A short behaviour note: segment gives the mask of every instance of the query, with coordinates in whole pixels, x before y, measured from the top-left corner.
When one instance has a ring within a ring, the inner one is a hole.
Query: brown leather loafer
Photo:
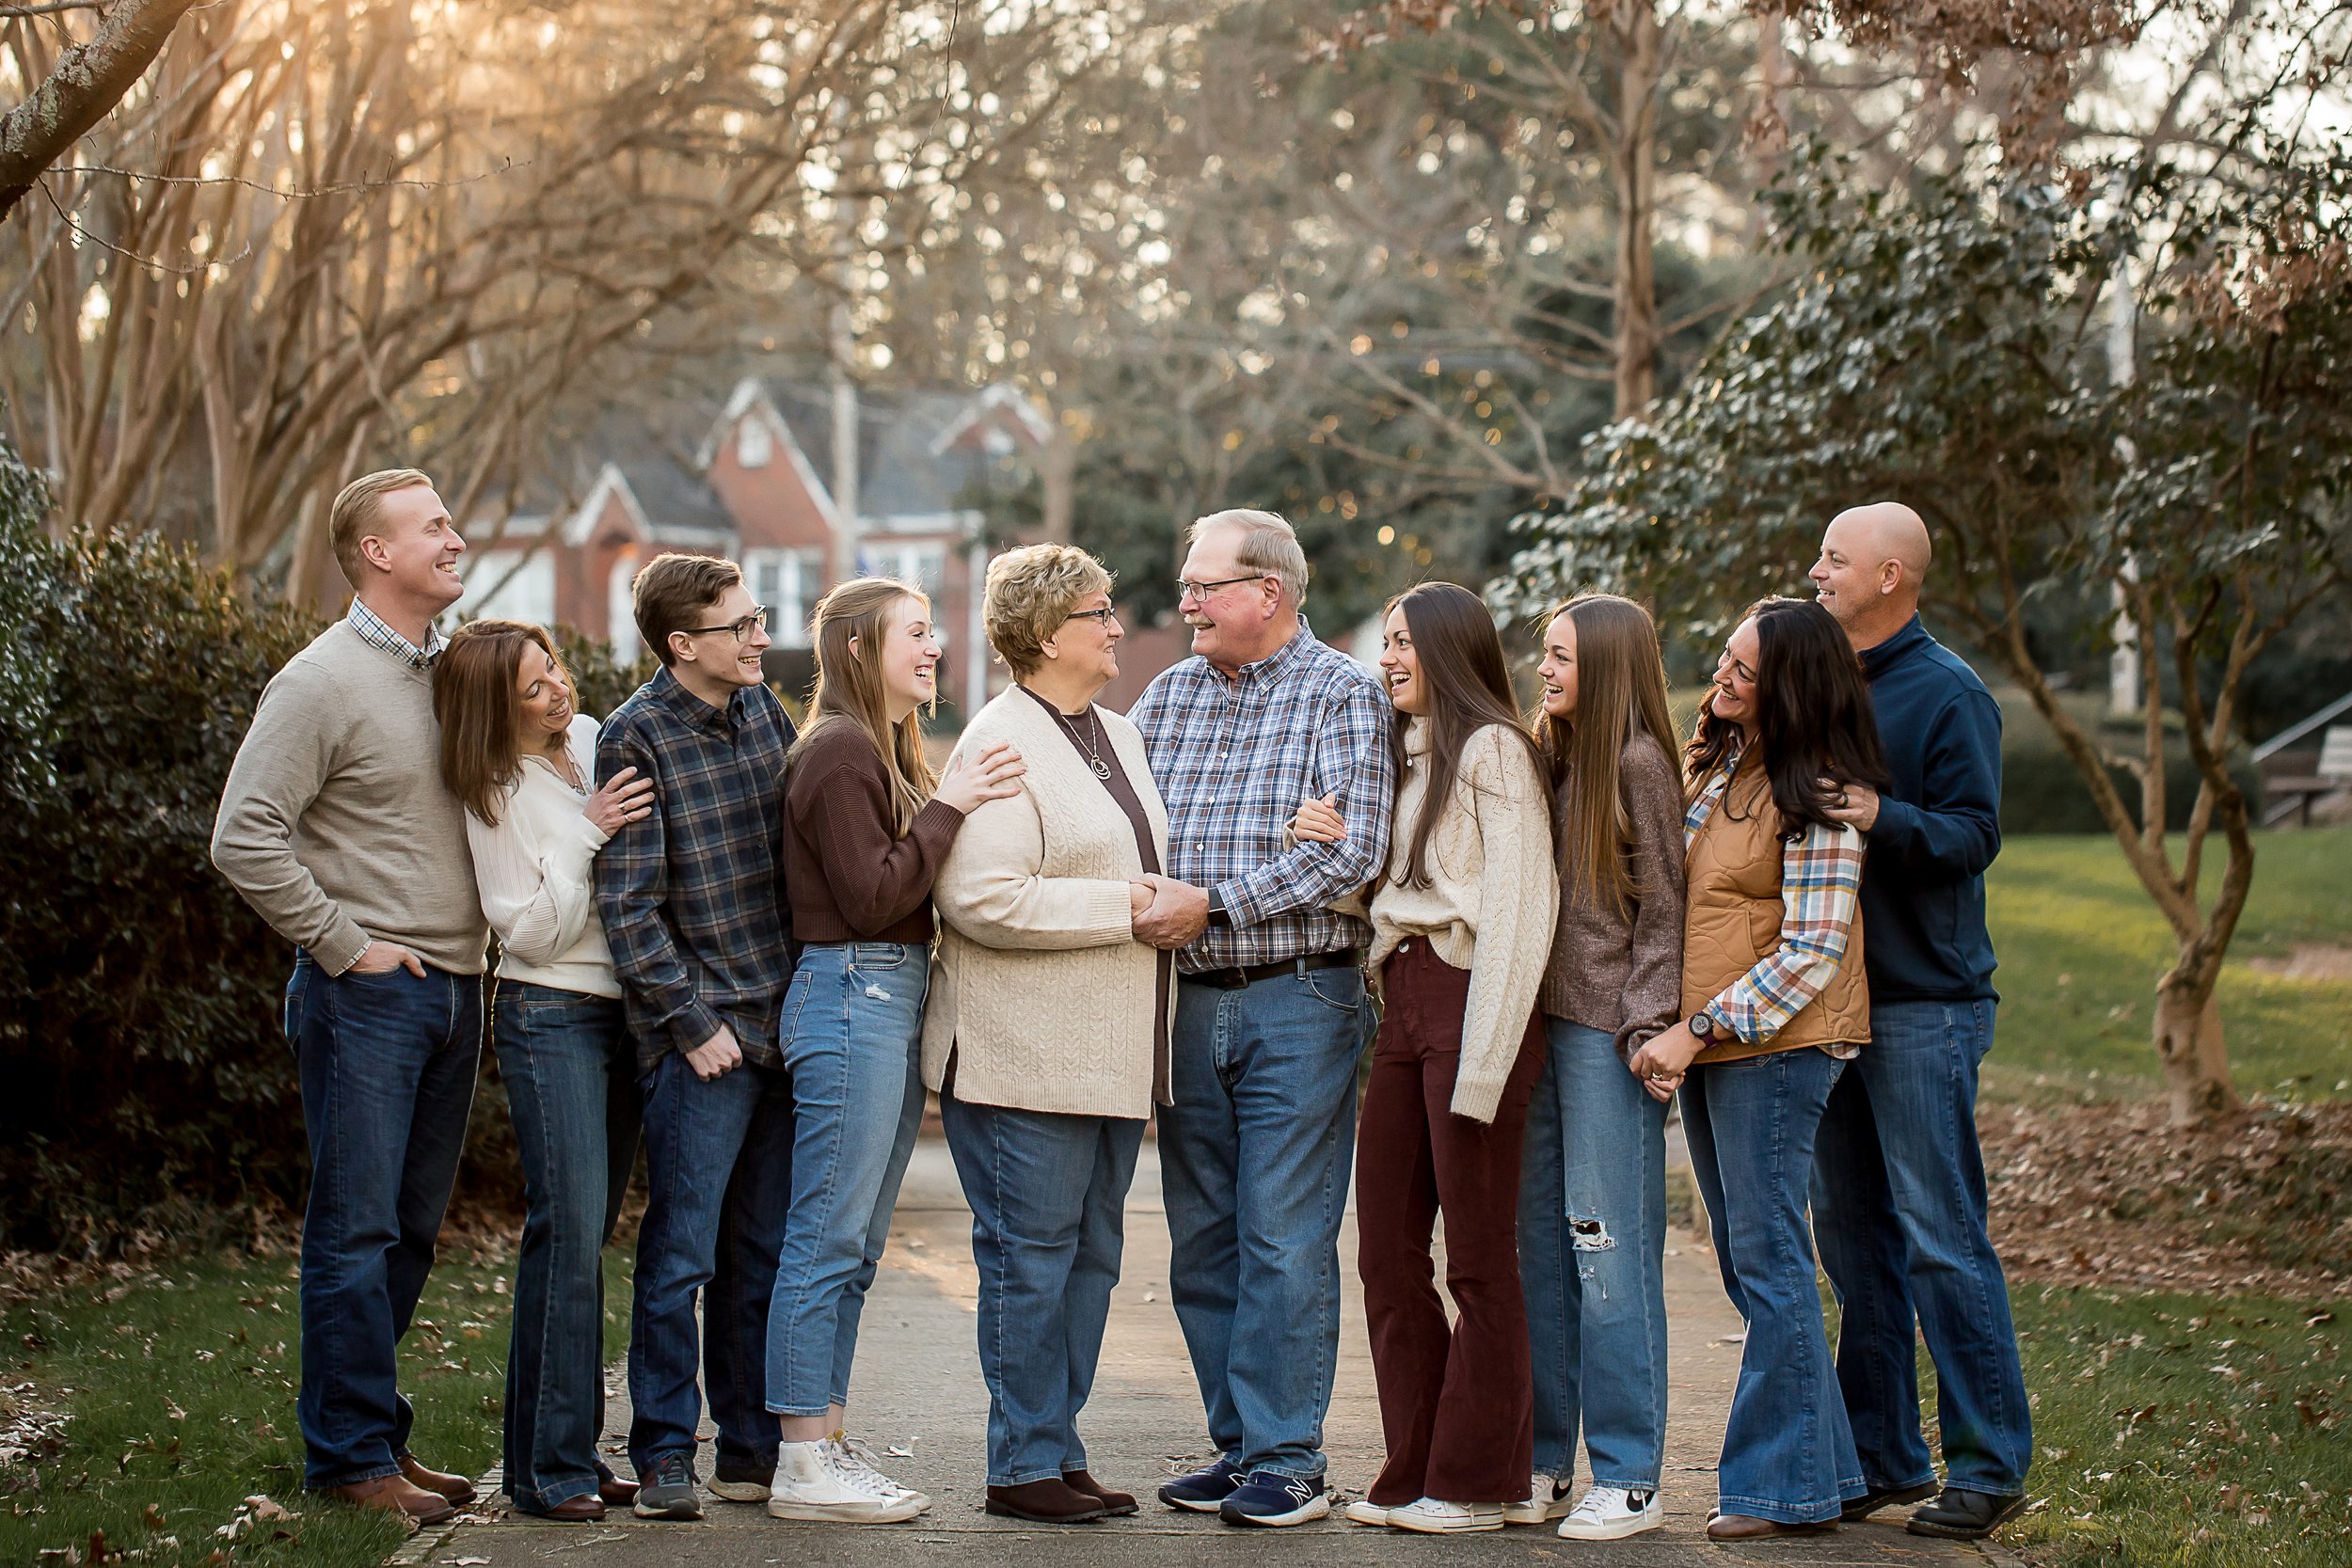
[[[1706,1536],[1712,1543],[1743,1543],[1781,1537],[1810,1536],[1825,1533],[1834,1527],[1828,1523],[1792,1524],[1736,1513],[1718,1513],[1707,1526]]]
[[[404,1453],[396,1457],[402,1476],[414,1487],[438,1495],[453,1504],[463,1505],[475,1500],[477,1494],[474,1485],[464,1476],[435,1471],[427,1467],[411,1453]]]
[[[595,1494],[585,1494],[569,1498],[548,1509],[516,1512],[527,1517],[561,1523],[580,1523],[599,1522],[607,1517],[607,1505]]]
[[[608,1474],[601,1477],[596,1496],[609,1508],[628,1508],[634,1504],[640,1488],[638,1481]]]
[[[1107,1513],[1116,1516],[1135,1515],[1138,1511],[1138,1501],[1133,1495],[1105,1488],[1085,1469],[1063,1472],[1061,1479],[1064,1483],[1073,1490],[1095,1498],[1103,1504]]]
[[[441,1495],[413,1486],[403,1476],[393,1475],[326,1488],[326,1494],[352,1505],[402,1514],[418,1525],[435,1525],[453,1517],[457,1508]]]
[[[1012,1486],[987,1486],[985,1511],[988,1514],[1012,1517],[1041,1524],[1074,1524],[1099,1520],[1107,1516],[1109,1511],[1098,1497],[1080,1491],[1061,1480],[1048,1479]]]

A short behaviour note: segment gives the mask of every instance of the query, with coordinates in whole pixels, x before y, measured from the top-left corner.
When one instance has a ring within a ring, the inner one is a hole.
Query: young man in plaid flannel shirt
[[[1359,956],[1370,927],[1327,906],[1373,879],[1386,860],[1394,791],[1389,700],[1370,673],[1315,638],[1299,614],[1309,569],[1290,525],[1264,512],[1228,511],[1195,523],[1178,605],[1194,632],[1194,657],[1158,676],[1132,710],[1169,815],[1169,877],[1136,927],[1139,937],[1178,950],[1179,992],[1171,1067],[1172,1104],[1160,1111],[1165,1197],[1172,1242],[1171,1292],[1201,1390],[1216,1463],[1161,1488],[1162,1501],[1243,1525],[1285,1526],[1327,1515],[1322,1433],[1336,1361],[1341,1280],[1336,1246],[1352,1158],[1357,1064],[1367,1023]],[[1352,831],[1341,844],[1285,843],[1285,823],[1305,798],[1331,799]]]

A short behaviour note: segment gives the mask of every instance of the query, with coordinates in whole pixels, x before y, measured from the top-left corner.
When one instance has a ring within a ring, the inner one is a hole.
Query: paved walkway
[[[564,1527],[520,1518],[474,1519],[415,1538],[401,1559],[441,1568],[754,1568],[818,1562],[866,1568],[971,1564],[1312,1565],[1442,1562],[1723,1565],[1729,1554],[1788,1566],[1981,1563],[1974,1549],[1906,1535],[1896,1523],[1851,1527],[1826,1537],[1726,1551],[1705,1544],[1702,1529],[1714,1495],[1713,1464],[1739,1358],[1740,1324],[1724,1301],[1711,1254],[1682,1233],[1669,1239],[1666,1295],[1673,1330],[1664,1530],[1600,1546],[1562,1541],[1545,1528],[1440,1540],[1330,1522],[1276,1533],[1244,1530],[1161,1507],[1148,1497],[1160,1478],[1202,1460],[1202,1417],[1167,1286],[1168,1246],[1153,1146],[1148,1141],[1129,1209],[1125,1274],[1114,1300],[1100,1375],[1083,1423],[1094,1474],[1147,1498],[1139,1517],[1055,1530],[991,1517],[982,1513],[985,1398],[973,1342],[977,1276],[969,1254],[969,1220],[944,1142],[926,1138],[910,1172],[885,1263],[866,1307],[854,1396],[853,1429],[879,1447],[908,1450],[886,1467],[936,1499],[932,1513],[901,1526],[852,1527],[775,1523],[760,1509],[707,1498],[703,1525],[645,1524],[625,1516],[600,1528]],[[1326,1433],[1333,1485],[1354,1496],[1371,1480],[1381,1453],[1377,1411],[1359,1292],[1347,1295],[1336,1393]],[[624,1392],[615,1374],[609,1450],[618,1455],[628,1418]],[[1354,1235],[1351,1218],[1343,1258],[1352,1288]]]

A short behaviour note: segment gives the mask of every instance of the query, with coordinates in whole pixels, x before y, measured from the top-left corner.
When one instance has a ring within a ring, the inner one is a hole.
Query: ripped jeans
[[[920,1035],[929,978],[929,950],[919,945],[861,941],[804,947],[784,1004],[781,1045],[794,1091],[792,1190],[768,1323],[765,1402],[770,1413],[796,1417],[822,1416],[831,1404],[846,1404],[865,1296],[876,1274],[926,1101],[919,1075]]]
[[[1653,1492],[1660,1484],[1667,1399],[1667,1348],[1663,1288],[1665,1106],[1650,1099],[1618,1054],[1609,1032],[1546,1017],[1548,1057],[1527,1117],[1518,1231],[1520,1261],[1532,1344],[1534,1472],[1565,1480],[1572,1474],[1581,1426],[1594,1484]]]

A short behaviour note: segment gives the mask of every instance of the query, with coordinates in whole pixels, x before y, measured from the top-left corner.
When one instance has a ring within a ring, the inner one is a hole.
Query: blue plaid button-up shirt
[[[739,689],[723,711],[687,690],[665,667],[622,704],[603,725],[596,752],[600,781],[629,766],[654,784],[654,812],[616,832],[595,859],[596,897],[643,1073],[671,1051],[692,1051],[727,1023],[749,1064],[782,1066],[778,1031],[782,1001],[790,978],[789,915],[783,884],[786,756],[796,732],[777,697],[764,686]]]
[[[363,641],[393,655],[419,671],[429,670],[448,641],[437,626],[428,625],[425,647],[419,649],[358,599],[355,597],[345,617]]]
[[[1176,958],[1182,973],[1262,964],[1359,946],[1371,937],[1368,923],[1326,907],[1374,879],[1387,859],[1395,787],[1389,736],[1393,715],[1386,694],[1366,670],[1317,640],[1302,620],[1300,632],[1281,648],[1228,677],[1196,655],[1157,676],[1131,710],[1168,813],[1168,875],[1219,895],[1232,924],[1213,924]],[[1285,847],[1285,826],[1303,799],[1336,794],[1350,832],[1338,844],[1300,843]]]

